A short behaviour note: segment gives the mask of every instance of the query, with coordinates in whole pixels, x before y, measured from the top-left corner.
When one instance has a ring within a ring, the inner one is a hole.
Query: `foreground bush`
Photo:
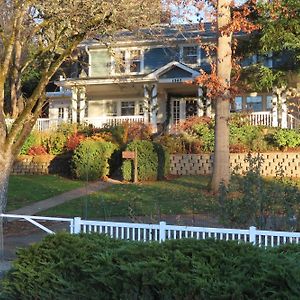
[[[146,180],[153,180],[162,179],[168,174],[169,170],[170,159],[168,153],[164,147],[158,144],[149,141],[141,140],[137,140],[128,144],[125,151],[133,151],[137,150],[138,156],[138,179],[143,181]],[[133,179],[133,172],[134,168],[133,164],[133,160],[124,160],[122,167],[123,178],[128,181]]]
[[[81,142],[74,152],[72,159],[73,168],[73,172],[76,178],[83,180],[89,179],[90,180],[95,180],[102,177],[107,176],[109,172],[109,165],[108,161],[114,151],[117,147],[113,144],[109,142],[101,142],[90,140],[86,140]]]
[[[19,250],[17,259],[0,287],[2,299],[300,299],[300,247],[291,245],[281,248],[264,250],[248,244],[239,244],[232,242],[207,240],[199,241],[193,239],[168,241],[162,244],[154,243],[143,243],[112,240],[107,237],[96,235],[78,235],[58,234],[53,236],[49,236],[40,243],[31,246],[27,249]]]

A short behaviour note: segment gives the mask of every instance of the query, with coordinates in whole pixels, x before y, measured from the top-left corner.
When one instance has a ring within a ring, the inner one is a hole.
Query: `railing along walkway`
[[[121,222],[94,221],[88,220],[83,220],[77,216],[74,219],[50,217],[1,214],[0,217],[6,218],[25,219],[48,233],[53,234],[54,232],[37,222],[36,220],[41,220],[61,222],[69,222],[70,234],[87,233],[93,233],[105,234],[111,237],[111,238],[145,242],[152,241],[162,242],[166,240],[188,238],[192,238],[202,240],[210,238],[218,240],[234,240],[251,243],[255,245],[265,247],[269,246],[273,247],[289,243],[300,244],[300,232],[269,231],[263,230],[258,230],[253,226],[248,229],[207,228],[203,227],[183,226],[169,225],[164,222],[157,224],[129,223]]]

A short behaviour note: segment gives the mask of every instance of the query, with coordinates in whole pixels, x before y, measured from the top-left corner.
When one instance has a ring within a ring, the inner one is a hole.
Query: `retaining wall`
[[[59,156],[49,155],[42,155],[34,156],[22,155],[17,158],[15,162],[11,173],[15,175],[34,174],[40,175],[47,174],[59,174],[68,175],[70,172],[70,156],[64,155]]]
[[[213,155],[211,154],[176,154],[171,156],[170,172],[174,175],[207,175],[212,173]],[[277,153],[263,153],[259,154],[264,158],[261,170],[261,175],[266,176],[275,176],[282,169],[284,173],[284,176],[293,177],[300,177],[300,153],[293,152],[287,153],[275,152]],[[249,164],[246,160],[248,153],[230,153],[230,165],[232,170],[239,174],[245,173],[249,169]],[[257,154],[253,153],[253,157],[257,156]]]

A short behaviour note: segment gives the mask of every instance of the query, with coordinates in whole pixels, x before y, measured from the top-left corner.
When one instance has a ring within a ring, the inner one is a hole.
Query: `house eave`
[[[118,84],[137,83],[154,83],[159,81],[156,77],[146,78],[148,77],[136,78],[129,78],[123,77],[121,78],[100,78],[88,78],[82,79],[84,78],[74,79],[68,79],[59,81],[55,81],[56,85],[61,87],[68,88],[76,86],[98,85]]]

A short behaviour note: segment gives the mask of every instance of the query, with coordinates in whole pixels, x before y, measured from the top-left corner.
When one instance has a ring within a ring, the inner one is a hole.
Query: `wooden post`
[[[134,183],[137,183],[138,181],[138,160],[137,149],[135,149],[134,156]]]

